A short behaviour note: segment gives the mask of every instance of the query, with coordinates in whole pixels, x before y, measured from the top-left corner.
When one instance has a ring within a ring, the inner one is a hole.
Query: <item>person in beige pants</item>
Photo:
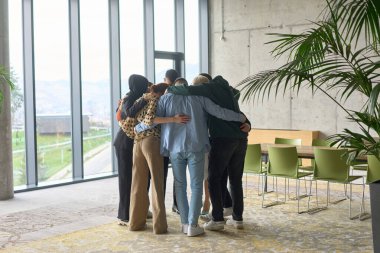
[[[160,139],[153,135],[151,135],[134,144],[133,153],[132,186],[131,194],[130,215],[130,220],[129,227],[131,231],[145,229],[146,220],[146,216],[149,206],[149,201],[147,188],[149,177],[149,171],[151,176],[152,202],[153,224],[153,233],[158,234],[167,233],[167,225],[164,198],[164,179],[163,158],[160,154]]]
[[[158,234],[167,233],[167,224],[164,197],[164,167],[163,158],[160,153],[160,125],[147,130],[140,133],[136,133],[134,140],[133,157],[132,180],[129,229],[133,231],[146,229],[146,217],[149,206],[149,200],[147,188],[150,172],[151,178],[152,201],[153,223],[153,233]],[[147,101],[147,103],[137,116],[137,121],[150,125],[154,123],[185,123],[189,120],[187,116],[181,115],[177,115],[173,117],[157,118],[155,116],[158,99],[165,92],[167,85],[163,83],[151,86],[151,92],[141,97]]]

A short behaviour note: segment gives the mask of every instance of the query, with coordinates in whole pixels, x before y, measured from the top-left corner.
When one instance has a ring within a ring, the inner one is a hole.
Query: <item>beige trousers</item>
[[[145,228],[147,214],[149,206],[149,198],[147,189],[149,177],[149,171],[151,175],[152,208],[153,218],[153,233],[158,234],[167,233],[167,224],[164,197],[164,177],[163,158],[160,154],[160,141],[157,137],[149,136],[134,144],[133,153],[132,184],[131,188],[130,215],[129,228],[131,231],[142,230]]]

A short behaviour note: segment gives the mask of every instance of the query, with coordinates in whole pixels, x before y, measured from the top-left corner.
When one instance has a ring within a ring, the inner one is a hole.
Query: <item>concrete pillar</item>
[[[10,90],[9,85],[2,80],[0,82],[0,89],[3,94],[3,101],[1,102],[0,121],[0,200],[12,199],[14,195],[13,188],[13,177],[12,154],[12,140],[11,117]],[[9,70],[9,44],[8,21],[8,0],[0,0],[0,64]]]

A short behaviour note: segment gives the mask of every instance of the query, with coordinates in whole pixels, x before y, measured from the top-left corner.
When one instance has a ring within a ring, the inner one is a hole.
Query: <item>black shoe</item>
[[[174,213],[180,214],[180,213],[177,207],[176,206],[172,206],[172,212],[176,212]]]

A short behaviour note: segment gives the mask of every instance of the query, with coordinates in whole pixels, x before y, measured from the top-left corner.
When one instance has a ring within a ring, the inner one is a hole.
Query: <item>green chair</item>
[[[300,139],[292,139],[276,137],[275,140],[275,144],[284,144],[298,146],[302,145],[302,140]],[[299,169],[302,171],[308,172],[312,173],[313,169],[311,166],[302,166],[302,159],[300,158],[298,159],[299,163]],[[306,194],[304,195],[300,196],[302,197],[307,197],[308,195]],[[289,180],[288,182],[288,194],[289,192]],[[305,189],[307,189],[306,182],[305,180]]]
[[[351,213],[352,191],[352,182],[362,177],[363,181],[363,186],[364,184],[364,180],[362,176],[349,176],[350,168],[349,164],[347,164],[348,160],[347,149],[316,148],[315,147],[314,152],[315,157],[313,178],[316,182],[316,191],[317,207],[312,209],[309,208],[310,206],[311,186],[310,189],[308,207],[309,213],[314,213],[323,210],[327,209],[330,202],[330,182],[345,184],[350,184],[349,209],[349,218],[352,219]],[[327,181],[327,202],[326,206],[322,207],[318,207],[318,194],[317,181]],[[363,188],[363,195],[364,193],[364,187]]]
[[[282,177],[286,179],[296,179],[296,198],[298,202],[298,213],[301,213],[299,207],[300,201],[299,188],[299,179],[303,178],[312,174],[312,173],[303,172],[299,171],[298,155],[296,147],[268,147],[269,165],[267,175],[272,176],[277,178]],[[278,198],[277,183],[276,186],[276,193],[277,201],[264,205],[265,196],[265,192],[263,190],[262,199],[262,207],[267,207],[279,204],[285,203],[287,194],[286,192],[287,188],[286,186],[287,180],[285,180],[285,201],[279,201]]]
[[[367,157],[368,163],[367,174],[367,178],[366,180],[367,184],[380,180],[380,160],[375,157],[377,156],[372,155],[368,155]]]
[[[380,180],[380,169],[379,171],[380,165],[380,160],[375,157],[377,156],[372,155],[368,155],[367,158],[368,166],[367,164],[366,184],[369,184],[378,180]],[[371,217],[371,214],[367,213],[365,210],[364,196],[364,192],[363,191],[362,197],[361,210],[360,214],[354,217],[355,218],[359,218],[360,220],[364,220]]]
[[[302,140],[300,139],[294,139],[282,138],[276,137],[275,140],[275,144],[283,144],[294,145],[298,146],[296,145],[300,145],[302,144]]]
[[[324,139],[313,139],[312,142],[312,146],[328,147],[330,146],[330,142],[328,140]]]
[[[267,170],[267,169],[266,165],[262,163],[261,145],[259,144],[249,144],[247,147],[246,156],[245,154],[244,171],[246,179],[245,187],[245,191],[247,194],[247,177],[248,173],[256,174],[259,175],[258,191],[258,195],[260,195],[260,181],[261,177],[265,175]]]
[[[331,141],[324,139],[313,139],[312,142],[312,146],[317,147],[330,147],[331,145]],[[310,171],[313,172],[314,170],[314,159],[311,159],[312,166],[304,168],[306,171]],[[346,184],[344,184],[344,189],[346,197],[344,200],[348,199],[347,193]],[[333,204],[339,203],[341,201],[336,201],[338,202],[333,202]]]
[[[298,146],[302,145],[302,140],[300,139],[292,139],[282,138],[276,137],[275,140],[275,144],[284,144]],[[302,166],[302,159],[299,159],[299,165]]]
[[[330,145],[329,141],[325,139],[313,139],[312,142],[312,146],[315,147],[329,147]],[[314,170],[314,159],[310,159],[312,165],[310,166],[305,166],[301,167],[301,171],[302,170],[310,172],[313,172]]]

